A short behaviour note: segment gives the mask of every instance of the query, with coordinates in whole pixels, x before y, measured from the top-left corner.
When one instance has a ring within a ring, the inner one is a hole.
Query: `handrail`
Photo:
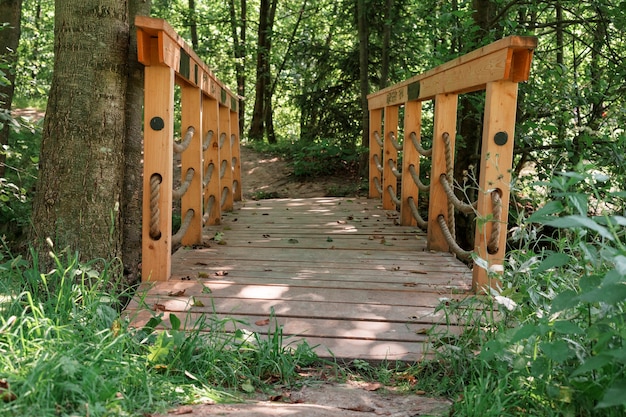
[[[234,201],[241,200],[241,176],[238,115],[239,97],[228,89],[165,20],[137,15],[135,22],[137,28],[138,60],[145,66],[143,215],[142,236],[142,281],[167,281],[171,274],[171,251],[173,242],[189,245],[202,244],[202,226],[220,223],[222,211],[232,210]],[[181,143],[174,142],[174,86],[179,84],[181,91]],[[185,215],[178,233],[172,234],[173,198],[180,198],[181,213]],[[181,185],[177,190],[173,190],[174,152],[181,153]],[[211,175],[216,165],[224,168],[221,175]],[[218,140],[230,136],[230,141]]]
[[[381,198],[384,209],[393,210],[400,209],[400,224],[426,226],[428,250],[451,251],[461,257],[469,255],[481,259],[489,266],[489,270],[475,265],[473,269],[473,285],[475,290],[499,286],[499,280],[495,272],[501,271],[505,254],[506,224],[509,203],[518,83],[528,80],[533,53],[538,41],[534,37],[510,36],[368,96],[370,128],[369,198]],[[451,196],[454,161],[458,95],[481,90],[486,91],[478,198],[478,202],[467,204]],[[484,221],[477,221],[474,248],[471,253],[462,250],[454,240],[454,210],[472,211]],[[421,148],[422,101],[434,100],[433,146],[429,151]],[[420,159],[424,157],[432,158],[429,188],[419,183]],[[420,189],[429,193],[428,218],[424,221],[418,211],[418,197]],[[401,124],[404,130],[404,146],[399,147],[395,139]],[[404,106],[404,121],[399,123],[399,108]],[[402,170],[395,167],[402,151]],[[398,174],[400,174],[401,190],[397,193]]]

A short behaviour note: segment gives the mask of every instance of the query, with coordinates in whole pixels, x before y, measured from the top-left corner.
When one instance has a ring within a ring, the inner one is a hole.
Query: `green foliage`
[[[12,249],[18,250],[22,245],[30,219],[32,195],[38,172],[39,152],[41,137],[41,122],[33,124],[27,120],[20,120],[21,129],[11,132],[9,140],[10,144],[5,147],[4,152],[6,156],[6,170],[5,177],[0,179],[0,236],[5,236]]]
[[[433,335],[438,344],[436,367],[425,365],[418,375],[427,381],[442,381],[441,393],[462,395],[455,405],[455,415],[619,416],[626,412],[626,336],[625,330],[626,286],[626,220],[623,216],[624,193],[613,188],[604,175],[588,170],[588,174],[566,173],[557,176],[544,185],[555,198],[527,220],[545,226],[551,233],[548,247],[535,245],[532,241],[511,254],[501,290],[486,298],[466,299],[459,302],[445,301],[443,308],[450,323],[460,320],[466,324],[462,334]]]
[[[337,174],[341,172],[354,172],[358,167],[360,155],[356,148],[347,148],[340,143],[330,140],[319,140],[312,143],[301,144],[299,142],[294,148],[292,155],[292,161],[294,168],[294,174],[298,177],[313,177]]]
[[[3,249],[0,254],[0,378],[6,388],[0,389],[0,415],[8,416],[79,415],[102,416],[128,416],[163,410],[175,404],[207,400],[231,401],[237,390],[249,392],[261,389],[274,382],[291,383],[295,381],[299,367],[312,364],[317,358],[306,344],[287,344],[280,327],[274,322],[268,337],[237,329],[242,323],[227,318],[203,317],[195,325],[196,331],[184,332],[180,318],[173,315],[169,316],[170,329],[156,330],[164,317],[156,316],[140,329],[131,327],[129,321],[120,315],[127,294],[118,292],[118,283],[113,280],[120,265],[99,260],[84,264],[80,263],[78,254],[50,252],[56,267],[48,273],[39,273],[36,257],[32,263]]]

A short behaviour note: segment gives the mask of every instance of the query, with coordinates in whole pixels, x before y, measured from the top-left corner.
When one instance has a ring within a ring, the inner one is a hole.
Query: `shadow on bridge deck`
[[[419,360],[429,351],[428,334],[434,326],[446,322],[443,313],[434,311],[442,298],[460,299],[471,291],[471,270],[450,254],[426,251],[426,238],[417,228],[396,226],[396,213],[383,211],[378,200],[338,198],[323,198],[263,200],[239,203],[234,211],[223,216],[221,225],[207,228],[207,247],[194,249],[180,248],[172,258],[172,277],[168,282],[146,283],[126,311],[135,325],[141,326],[154,314],[164,313],[165,325],[169,325],[168,316],[172,313],[192,327],[202,315],[233,318],[245,322],[237,326],[263,334],[271,332],[276,323],[282,326],[286,344],[305,339],[321,357],[373,360]],[[143,308],[138,300],[143,297]]]

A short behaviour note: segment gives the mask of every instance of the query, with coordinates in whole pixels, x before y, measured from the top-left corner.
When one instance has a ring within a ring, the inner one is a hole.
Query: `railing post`
[[[220,105],[219,110],[219,127],[220,125],[219,141],[220,147],[219,151],[220,167],[220,186],[219,203],[223,211],[231,211],[233,208],[233,196],[232,187],[233,183],[232,160],[230,129],[230,108],[224,105]]]
[[[390,192],[395,196],[397,193],[397,179],[391,168],[397,164],[398,152],[392,144],[391,134],[397,139],[398,123],[398,116],[399,106],[387,106],[384,111],[384,115],[383,164],[383,193],[382,195],[383,209],[388,210],[396,210],[396,204],[391,197]]]
[[[514,140],[518,83],[506,80],[487,83],[486,98],[484,118],[477,212],[483,218],[478,218],[475,237],[475,255],[486,261],[490,271],[475,265],[473,271],[473,285],[475,290],[483,290],[487,287],[496,288],[499,284],[499,279],[491,275],[501,273],[506,249],[506,239]]]
[[[233,197],[234,201],[242,201],[242,186],[240,152],[240,138],[238,112],[238,106],[231,104],[230,115],[231,146],[232,158],[233,180]]]
[[[377,185],[382,187],[382,173],[379,168],[379,165],[382,166],[382,147],[379,143],[379,139],[381,142],[383,137],[382,114],[382,109],[369,110],[369,150],[369,192],[368,194],[369,198],[381,198],[382,194]]]
[[[184,83],[181,87],[181,122],[182,136],[183,138],[189,127],[194,127],[194,134],[191,142],[185,152],[182,153],[181,163],[182,167],[181,172],[181,178],[183,182],[187,175],[189,169],[194,169],[194,176],[188,189],[183,195],[181,199],[181,218],[184,219],[188,210],[193,210],[194,214],[189,227],[181,241],[183,245],[188,246],[202,243],[202,193],[203,189],[202,184],[202,135],[201,106],[202,101],[201,88]]]
[[[220,224],[221,216],[220,200],[221,196],[220,189],[220,169],[219,146],[219,104],[217,100],[206,96],[203,99],[203,126],[205,135],[210,135],[210,140],[207,148],[204,152],[204,172],[205,180],[210,174],[210,178],[205,185],[205,194],[204,199],[205,225],[211,225]]]
[[[422,103],[419,101],[409,101],[405,103],[404,114],[404,136],[403,159],[401,191],[401,225],[414,226],[417,222],[411,211],[408,201],[409,197],[413,197],[416,205],[418,204],[418,198],[419,190],[417,185],[410,174],[410,166],[413,165],[418,176],[421,156],[413,144],[410,138],[412,133],[416,135],[418,143],[420,141],[421,131]]]
[[[172,68],[162,65],[145,66],[144,131],[143,221],[142,226],[142,281],[167,281],[171,273],[172,201],[173,171],[172,161],[173,157],[174,113],[174,91],[175,73]],[[153,44],[158,41],[153,39]]]
[[[448,199],[444,189],[440,182],[440,176],[447,173],[446,154],[446,146],[443,137],[445,132],[449,135],[451,146],[450,152],[453,156],[456,132],[456,124],[458,100],[458,94],[438,94],[435,98],[435,105],[432,152],[432,163],[430,179],[429,210],[428,217],[427,246],[429,250],[449,252],[449,246],[438,222],[438,217],[443,216],[447,223],[449,218],[448,209]]]

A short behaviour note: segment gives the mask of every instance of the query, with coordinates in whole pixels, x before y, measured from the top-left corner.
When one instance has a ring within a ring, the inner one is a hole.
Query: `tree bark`
[[[197,51],[199,42],[197,26],[196,11],[195,4],[195,0],[188,0],[189,16],[188,23],[190,27],[190,32],[191,38],[192,48]]]
[[[389,66],[390,68],[389,56],[391,40],[391,35],[394,18],[394,0],[386,0],[386,10],[384,22],[381,65],[380,85],[380,89],[387,87],[389,80]]]
[[[271,34],[273,28],[274,20],[277,4],[277,0],[261,0],[260,8],[258,37],[257,54],[257,81],[255,85],[255,101],[249,136],[250,140],[262,141],[266,133],[267,109],[267,104],[271,97],[268,97],[271,77],[270,72]]]
[[[125,111],[126,127],[124,146],[124,184],[122,192],[123,247],[124,281],[129,287],[140,282],[142,237],[142,174],[143,138],[142,128],[143,124],[144,74],[144,68],[137,58],[136,29],[134,25],[134,18],[138,15],[150,15],[151,0],[129,0],[129,17],[130,25],[128,58],[128,81],[126,93],[126,107]]]
[[[5,23],[9,24],[0,30],[0,59],[6,64],[8,69],[5,73],[8,84],[0,84],[0,112],[10,115],[11,106],[15,89],[15,82],[17,62],[18,58],[17,49],[19,42],[21,30],[21,16],[22,0],[0,0],[0,24]],[[4,177],[5,173],[5,169],[6,155],[3,148],[9,143],[10,124],[4,123],[0,129],[0,178]]]
[[[235,66],[237,86],[237,91],[240,97],[245,97],[246,90],[245,85],[246,81],[245,72],[246,44],[247,6],[246,0],[240,0],[240,16],[238,19],[236,13],[235,0],[229,0],[231,27],[231,32],[233,39],[233,46],[235,61]],[[239,104],[239,131],[244,133],[245,119],[245,100],[241,100]]]
[[[125,123],[128,51],[129,45],[129,13],[127,3],[114,0],[55,0],[55,55],[54,72],[43,130],[38,183],[33,203],[33,240],[42,269],[50,267],[51,263],[47,254],[50,249],[44,242],[46,238],[52,238],[57,252],[66,249],[79,252],[82,260],[122,258],[121,204],[123,187]]]

